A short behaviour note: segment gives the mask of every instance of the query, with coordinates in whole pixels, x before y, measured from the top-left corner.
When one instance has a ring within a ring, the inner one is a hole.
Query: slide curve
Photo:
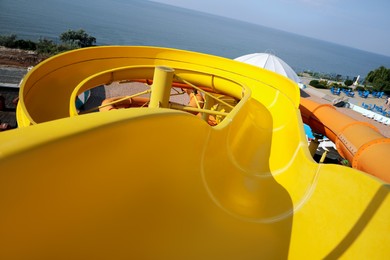
[[[235,61],[208,55],[172,49],[145,47],[108,46],[88,48],[64,53],[44,61],[29,72],[22,82],[17,115],[20,129],[0,133],[0,259],[71,259],[157,259],[269,259],[368,258],[377,259],[390,257],[389,243],[390,187],[382,181],[358,170],[337,165],[318,164],[313,161],[308,150],[299,108],[300,100],[298,87],[294,83],[279,75]],[[152,79],[155,66],[171,67],[179,77],[240,100],[222,122],[213,127],[195,115],[181,111],[164,108],[135,108],[77,115],[74,108],[75,97],[87,89],[114,81],[137,79]]]

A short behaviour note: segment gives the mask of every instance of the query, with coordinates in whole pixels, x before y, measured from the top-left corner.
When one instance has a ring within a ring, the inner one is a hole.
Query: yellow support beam
[[[169,104],[170,92],[174,74],[174,70],[172,68],[164,66],[157,66],[155,69],[153,80],[151,97],[149,105],[149,108],[160,108],[158,107],[167,108]]]

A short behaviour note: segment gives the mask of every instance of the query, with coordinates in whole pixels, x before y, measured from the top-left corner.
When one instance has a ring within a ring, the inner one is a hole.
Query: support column
[[[174,74],[174,69],[164,66],[157,66],[154,72],[153,83],[151,87],[152,91],[149,106],[151,108],[168,108],[171,88]]]

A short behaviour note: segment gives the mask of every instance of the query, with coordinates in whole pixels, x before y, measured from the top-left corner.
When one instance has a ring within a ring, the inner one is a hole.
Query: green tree
[[[96,38],[86,33],[83,29],[76,30],[78,31],[70,30],[64,32],[60,35],[60,39],[64,44],[68,44],[72,46],[76,46],[81,48],[86,47],[93,46],[96,42]]]
[[[41,38],[36,45],[36,49],[38,53],[47,54],[54,54],[58,52],[57,46],[52,40],[44,39],[46,38]]]
[[[390,69],[387,68],[383,66],[380,66],[380,67],[372,71],[370,71],[366,77],[366,82],[371,83],[375,88],[376,89],[382,91],[386,91],[388,94],[390,91]]]

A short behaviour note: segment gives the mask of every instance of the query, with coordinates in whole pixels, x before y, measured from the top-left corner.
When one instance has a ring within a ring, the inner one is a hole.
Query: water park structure
[[[281,258],[301,259],[306,258],[387,258],[390,254],[390,204],[388,179],[385,168],[378,169],[371,165],[381,154],[389,154],[389,142],[369,126],[364,126],[348,120],[341,125],[333,122],[340,115],[334,114],[329,118],[329,109],[311,102],[302,103],[297,85],[283,76],[240,62],[204,54],[168,48],[124,46],[104,46],[71,51],[52,57],[32,69],[22,81],[17,112],[18,128],[0,134],[0,258],[80,259],[135,258],[236,259]],[[77,96],[99,85],[123,80],[150,83],[144,92],[108,101],[99,110],[125,100],[129,109],[110,109],[100,112],[80,112],[75,105]],[[310,154],[303,128],[303,121],[336,142],[342,153],[357,169],[339,165],[315,163]],[[180,104],[170,101],[175,92],[190,95],[190,104]],[[390,165],[382,158],[379,164]]]

